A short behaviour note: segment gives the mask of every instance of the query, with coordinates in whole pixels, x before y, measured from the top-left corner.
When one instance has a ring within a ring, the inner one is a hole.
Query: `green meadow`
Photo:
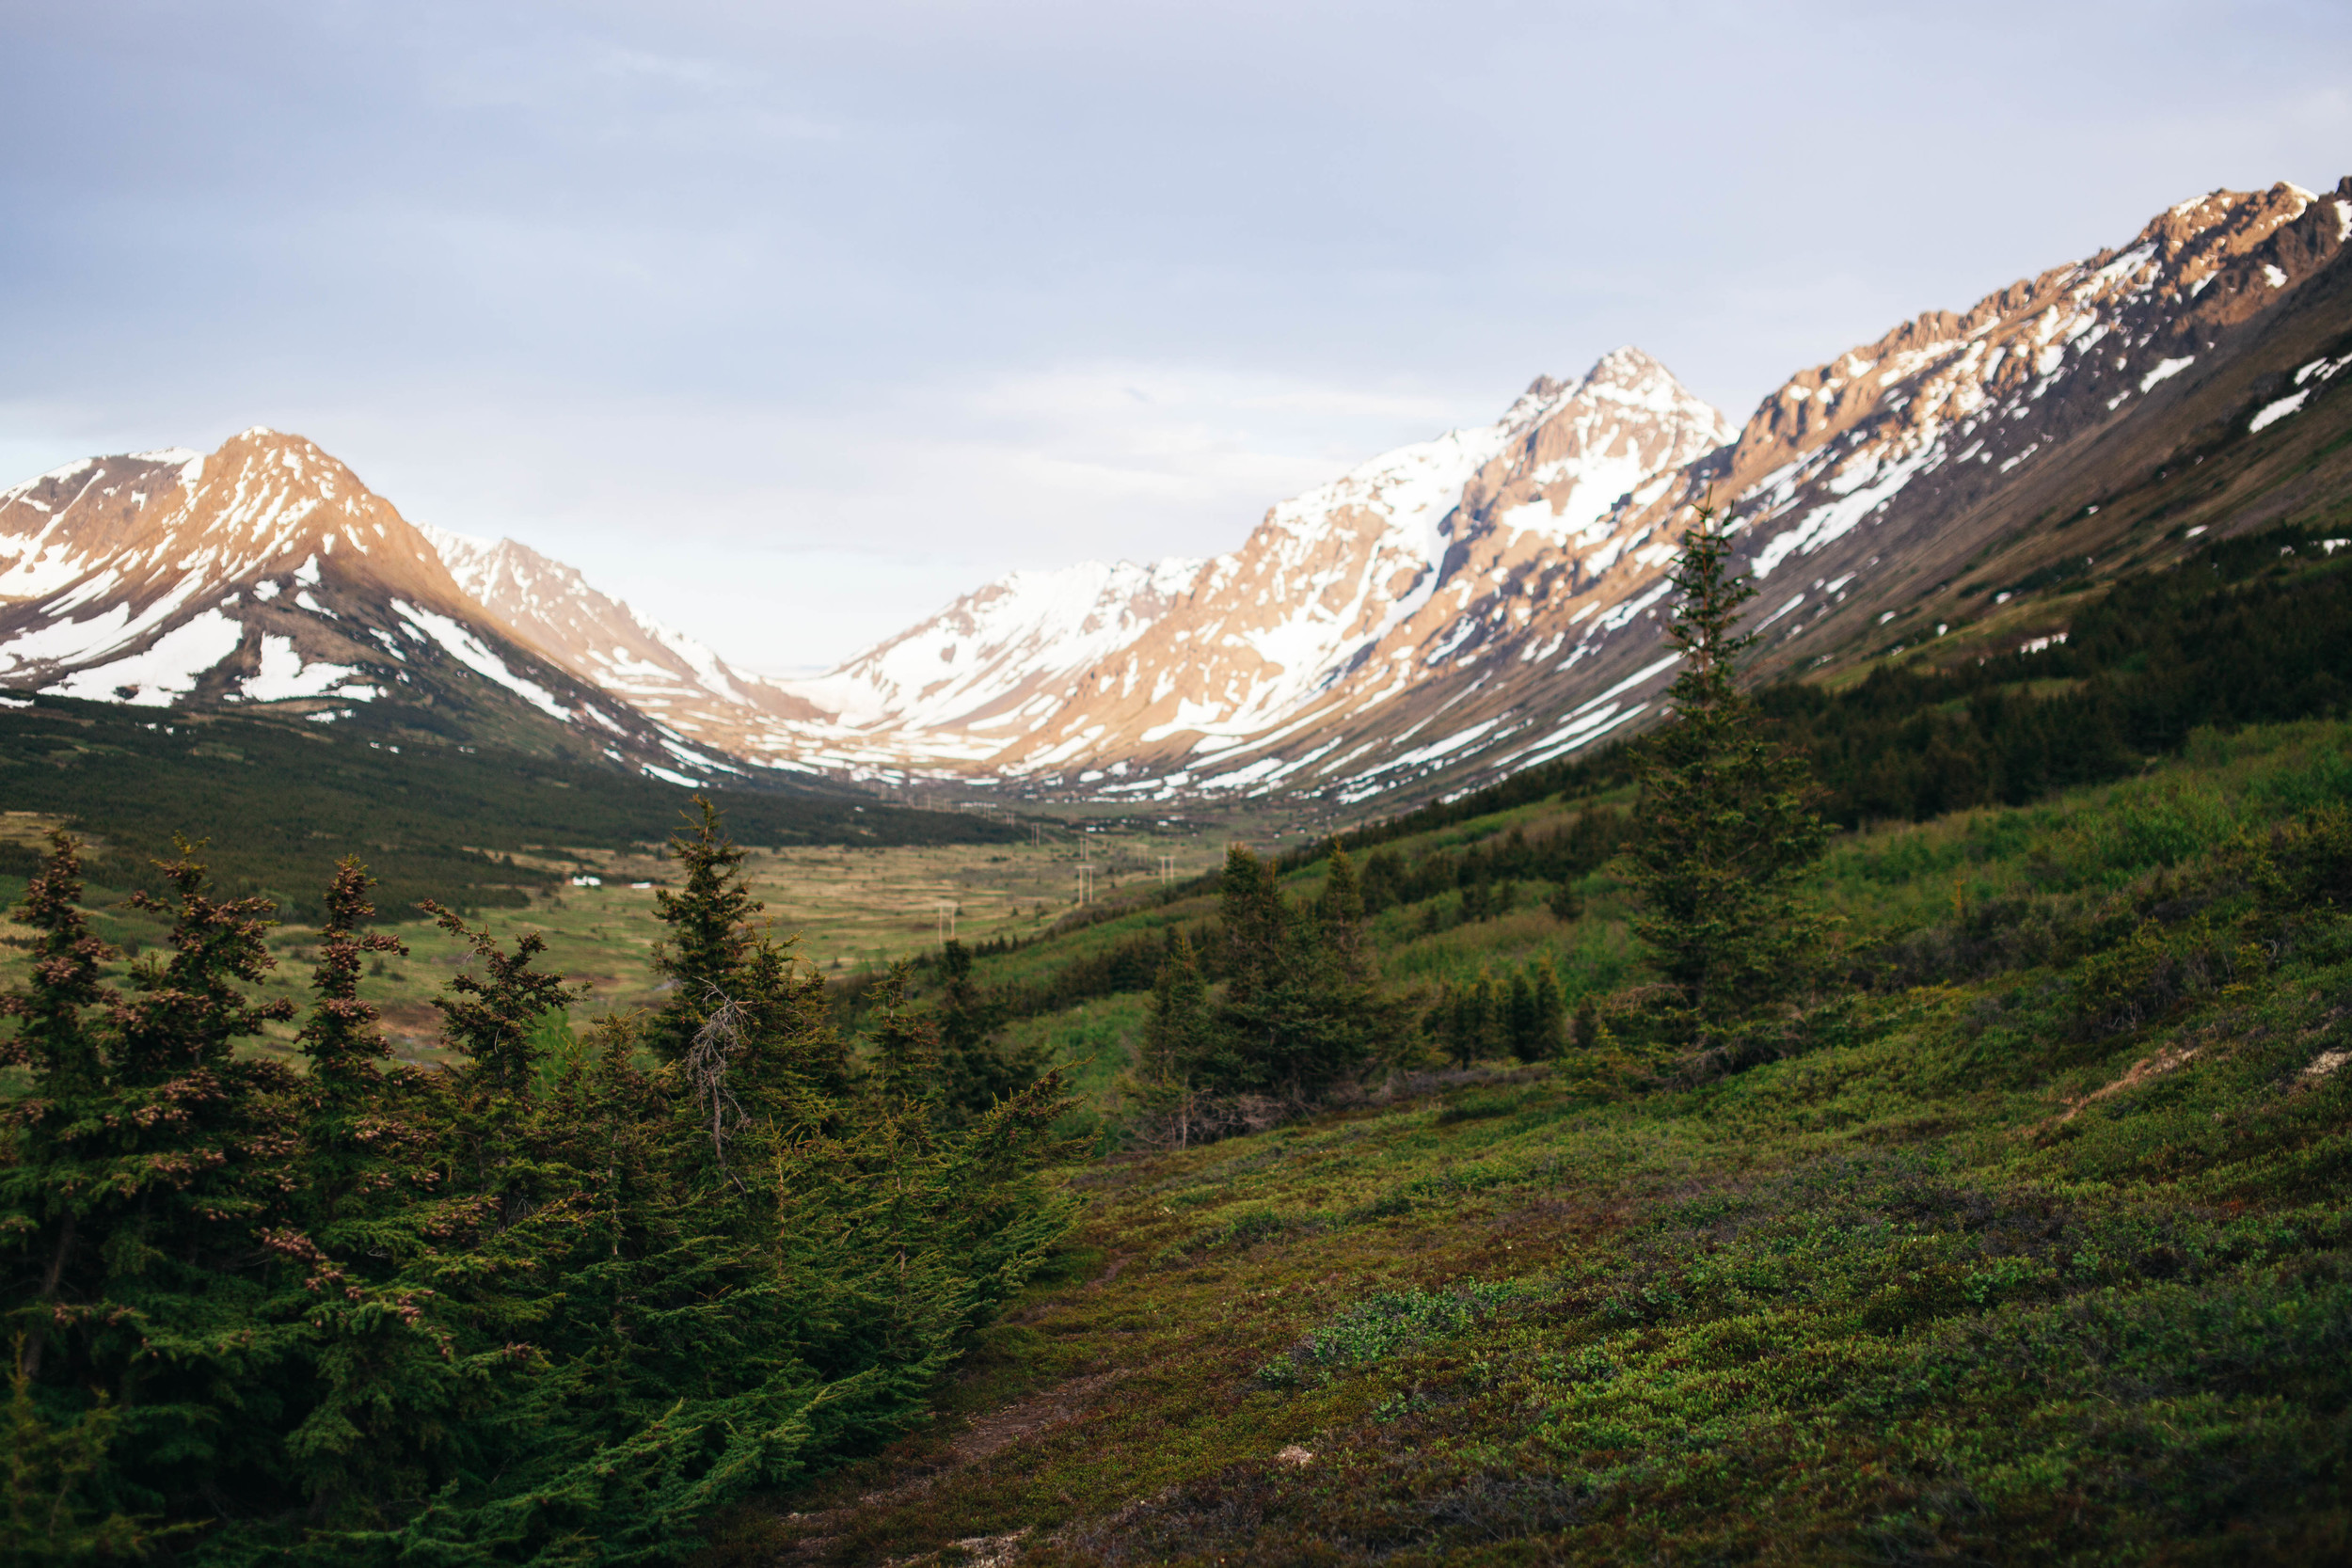
[[[1840,836],[1822,867],[1818,896],[1839,922],[1838,984],[1808,1009],[1782,1056],[1731,1074],[1609,1045],[1546,1063],[1404,1061],[1360,1098],[1308,1121],[1186,1150],[1111,1153],[1063,1172],[1082,1213],[1056,1267],[975,1338],[930,1429],[727,1525],[707,1561],[1151,1563],[1688,1561],[2328,1562],[2352,1553],[2345,1466],[2352,1406],[2352,727],[2316,721],[2210,736],[2139,778],[2037,803]],[[1425,934],[1411,906],[1378,920],[1387,972],[1406,986],[1549,958],[1572,992],[1622,985],[1631,961],[1616,891],[1597,873],[1574,922],[1538,906]],[[1109,1081],[1144,1024],[1147,997],[1122,994],[1024,1022],[1096,1085],[1101,1148],[1117,1143]],[[1403,851],[1563,829],[1571,805],[1554,800],[1454,825]],[[1140,930],[1176,908],[1123,916]]]

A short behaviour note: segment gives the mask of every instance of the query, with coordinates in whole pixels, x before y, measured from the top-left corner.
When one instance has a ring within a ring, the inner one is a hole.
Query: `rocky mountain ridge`
[[[1057,779],[1116,789],[1139,764],[1273,743],[1328,714],[1375,678],[1391,696],[1414,686],[1431,663],[1421,656],[1448,636],[1500,570],[1583,535],[1645,477],[1699,458],[1732,434],[1719,413],[1685,390],[1662,365],[1632,347],[1611,352],[1575,383],[1539,377],[1498,420],[1383,454],[1333,482],[1275,506],[1238,550],[1207,562],[1074,568],[1097,593],[1082,616],[1039,609],[1077,580],[1006,578],[827,676],[793,689],[839,714],[869,742],[921,748],[1019,778]],[[998,682],[967,687],[950,673],[989,611],[1014,628],[982,643]],[[1228,775],[1225,769],[1179,769],[1168,788]],[[1257,785],[1281,776],[1279,762],[1231,785]],[[942,672],[909,698],[912,672]],[[1024,649],[1026,658],[1007,663],[1003,649]]]
[[[339,462],[305,438],[254,426],[205,455],[180,450],[85,459],[0,492],[0,685],[155,707],[186,701],[278,705],[324,724],[398,707],[410,724],[545,750],[554,737],[684,783],[740,771],[565,669],[466,593],[433,543]]]
[[[592,586],[579,570],[507,537],[492,543],[423,523],[416,526],[467,594],[536,649],[586,682],[623,698],[656,721],[711,744],[731,749],[754,748],[778,723],[819,721],[825,717],[817,707],[760,677],[737,671],[706,645]]]
[[[1686,418],[1669,424],[1689,446],[1595,443],[1600,409],[1549,409],[1559,388],[1541,381],[1499,426],[1394,453],[1274,511],[1241,551],[1207,565],[1184,601],[1065,691],[1062,707],[986,761],[1041,786],[1143,795],[1291,790],[1346,804],[1400,784],[1444,786],[1549,760],[1651,718],[1673,664],[1659,642],[1664,569],[1692,505],[1711,497],[1743,538],[1740,552],[1765,590],[1751,621],[1766,637],[1768,669],[1820,664],[1867,649],[1874,626],[1915,639],[1964,568],[2026,575],[2060,545],[2099,544],[2099,500],[2155,471],[2193,426],[2211,440],[2262,434],[2238,383],[2301,373],[2317,395],[2335,323],[2309,286],[2340,276],[2352,211],[2352,179],[2324,197],[2283,183],[2257,193],[2217,192],[2159,214],[2129,243],[2008,286],[1962,312],[1930,311],[1862,347],[1795,374],[1734,432]],[[1650,386],[1648,397],[1616,398],[1663,416],[1674,405],[1662,370],[1624,350],[1597,366],[1581,402],[1599,404],[1619,376]],[[1343,564],[1323,582],[1309,563],[1348,562],[1351,548],[1393,570],[1385,597],[1328,591],[1376,575]],[[1578,440],[1617,459],[1605,483],[1558,495]],[[1346,492],[1403,490],[1409,475],[1426,487],[1374,523]],[[1288,636],[1318,622],[1317,608],[1340,635]]]
[[[2307,497],[2325,456],[2287,460],[2344,419],[2336,372],[2352,362],[2352,179],[2333,191],[2218,192],[2163,213],[2128,244],[2008,286],[1961,312],[1931,311],[1787,381],[1736,430],[1640,350],[1617,349],[1573,383],[1538,378],[1498,420],[1397,450],[1273,508],[1237,549],[1204,562],[1094,564],[1002,577],[816,681],[761,681],[523,546],[414,528],[309,442],[249,431],[205,458],[179,451],[85,461],[0,495],[0,683],[141,702],[208,699],[356,705],[420,680],[415,643],[482,689],[581,731],[682,779],[751,765],[894,780],[927,775],[1132,800],[1285,792],[1343,807],[1400,785],[1442,791],[1562,755],[1652,720],[1672,663],[1659,644],[1666,564],[1694,503],[1712,498],[1765,592],[1753,610],[1768,667],[1789,672],[1933,640],[1949,622],[1985,620],[2048,636],[1994,587],[2099,560],[2150,563],[2205,528],[2251,526]],[[2197,496],[2147,497],[2215,454]],[[2146,534],[2143,523],[2195,508],[2209,520]]]

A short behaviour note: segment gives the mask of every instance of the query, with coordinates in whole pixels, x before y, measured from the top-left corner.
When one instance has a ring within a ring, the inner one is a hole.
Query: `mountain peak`
[[[544,749],[557,729],[613,760],[682,784],[739,768],[692,749],[628,703],[612,699],[466,594],[431,540],[330,454],[301,436],[251,426],[202,457],[179,450],[87,459],[0,494],[0,676],[10,685],[77,698],[161,706],[183,701],[288,704],[311,721],[338,722],[379,703],[393,705],[441,736],[478,732]]]
[[[1621,384],[1663,376],[1669,380],[1675,379],[1664,364],[1636,345],[1623,344],[1607,352],[1598,357],[1584,377],[1584,384],[1608,383]]]
[[[85,459],[0,494],[0,671],[8,680],[87,697],[130,692],[129,701],[165,703],[205,687],[235,694],[247,681],[237,666],[253,656],[251,627],[267,624],[261,644],[290,669],[356,670],[353,652],[365,646],[334,628],[342,617],[321,601],[347,589],[375,599],[392,595],[432,613],[461,611],[467,602],[424,540],[339,462],[301,436],[253,426],[202,456],[179,449]],[[265,657],[258,690],[310,691],[301,678],[277,679]],[[312,656],[333,647],[337,662],[322,666]]]

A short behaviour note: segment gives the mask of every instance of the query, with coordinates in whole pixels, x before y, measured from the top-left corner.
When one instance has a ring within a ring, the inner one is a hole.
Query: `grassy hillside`
[[[1842,1000],[1817,1012],[1798,1053],[1733,1075],[1696,1079],[1677,1063],[1607,1049],[1552,1065],[1399,1075],[1369,1101],[1309,1123],[1186,1151],[1109,1159],[1067,1173],[1086,1213],[1060,1269],[980,1336],[935,1431],[735,1523],[712,1561],[881,1562],[2341,1561],[2352,1549],[2352,726],[2315,722],[2193,738],[2180,760],[2126,784],[1841,837],[1819,886],[1845,925]],[[1614,985],[1627,960],[1615,895],[1598,874],[1574,924],[1529,909],[1427,933],[1411,907],[1381,917],[1391,973],[1436,976],[1550,954],[1575,988]],[[1111,998],[1025,1025],[1114,1056],[1140,1017],[1139,998]],[[1553,831],[1565,808],[1539,803],[1445,829],[1456,837]]]

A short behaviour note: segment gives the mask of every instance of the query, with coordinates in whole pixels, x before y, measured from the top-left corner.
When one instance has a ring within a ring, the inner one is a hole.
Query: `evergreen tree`
[[[1539,958],[1527,968],[1514,973],[1502,1003],[1505,1037],[1511,1053],[1522,1061],[1534,1062],[1549,1059],[1560,1051],[1565,1005],[1557,975],[1549,958]]]
[[[450,1191],[472,1191],[485,1208],[484,1221],[494,1230],[512,1227],[565,1188],[570,1172],[542,1164],[534,1137],[546,1037],[544,1023],[580,995],[559,976],[534,968],[547,944],[537,931],[519,936],[511,954],[501,948],[486,928],[475,929],[447,908],[427,901],[424,910],[467,945],[481,972],[455,974],[433,1004],[443,1017],[447,1043],[465,1052],[468,1060],[453,1074],[453,1113],[443,1137],[453,1160]]]
[[[942,986],[937,1027],[944,1079],[944,1104],[952,1120],[967,1120],[999,1100],[1009,1098],[1036,1082],[1046,1071],[1041,1047],[1034,1043],[1019,1051],[1009,1050],[998,1036],[1008,1011],[1001,1003],[984,993],[974,975],[972,954],[961,942],[950,940],[944,945],[940,964]]]
[[[928,1014],[910,1004],[905,994],[912,966],[900,959],[866,993],[873,1019],[867,1034],[876,1063],[875,1085],[887,1114],[924,1113],[940,1096],[942,1088],[937,1034]]]
[[[1172,935],[1168,951],[1158,971],[1136,1068],[1127,1089],[1126,1100],[1142,1119],[1163,1126],[1179,1147],[1189,1147],[1200,1120],[1199,1082],[1220,1076],[1212,1061],[1217,1050],[1208,990],[1191,942],[1180,930]]]
[[[670,932],[654,953],[655,969],[669,982],[670,996],[648,1028],[648,1042],[664,1061],[684,1061],[701,1038],[707,1051],[721,1048],[728,1057],[728,1088],[741,1103],[787,1101],[805,1092],[836,1097],[848,1088],[848,1049],[831,1027],[821,974],[795,961],[791,946],[757,927],[764,905],[752,895],[740,870],[747,852],[729,839],[716,809],[706,797],[695,797],[696,811],[668,845],[668,858],[685,873],[679,891],[657,890],[657,910]]]
[[[263,1231],[261,1238],[287,1265],[278,1312],[306,1327],[312,1401],[285,1442],[316,1519],[341,1529],[369,1529],[389,1526],[428,1493],[447,1462],[459,1384],[447,1338],[404,1274],[432,1244],[433,1215],[421,1201],[437,1184],[434,1126],[437,1085],[412,1068],[394,1065],[374,1007],[358,995],[366,953],[406,954],[396,938],[365,928],[373,919],[372,879],[357,859],[344,857],[327,892],[311,979],[313,1002],[295,1044],[306,1060],[297,1223]]]
[[[1600,1043],[1601,1026],[1594,995],[1588,991],[1580,997],[1572,1018],[1570,1044],[1580,1053],[1590,1052]]]
[[[1376,979],[1372,948],[1364,927],[1366,906],[1353,863],[1343,847],[1335,841],[1330,845],[1327,879],[1316,906],[1321,947],[1342,985],[1370,988]]]
[[[1071,1215],[1039,1180],[1065,1100],[1057,1074],[994,1101],[961,1132],[932,1126],[921,1089],[938,1075],[925,1022],[902,1006],[903,975],[883,1010],[881,1077],[897,1090],[865,1105],[823,1091],[823,1064],[843,1061],[815,978],[745,924],[739,876],[723,861],[669,906],[689,937],[724,929],[728,942],[673,939],[720,992],[679,1054],[644,1068],[654,1020],[609,1017],[584,1047],[563,1022],[569,988],[540,969],[537,936],[504,946],[439,910],[476,961],[439,999],[457,1067],[431,1076],[397,1066],[360,990],[365,956],[399,945],[368,930],[367,873],[345,862],[327,895],[300,1076],[233,1054],[235,1041],[288,1009],[244,1000],[269,964],[260,901],[215,902],[190,857],[164,868],[176,921],[169,955],[141,963],[122,993],[103,986],[72,841],[64,838],[32,880],[23,912],[39,943],[32,979],[0,1002],[15,1024],[0,1050],[30,1085],[0,1116],[0,1305],[15,1333],[0,1556],[9,1562],[136,1552],[171,1536],[215,1563],[636,1565],[676,1561],[695,1549],[701,1522],[751,1492],[906,1430],[972,1326],[1021,1285]]]
[[[1224,938],[1224,994],[1215,1013],[1218,1048],[1208,1063],[1213,1093],[1270,1092],[1297,1101],[1313,1098],[1391,1049],[1402,1033],[1401,1005],[1382,998],[1363,929],[1362,901],[1350,866],[1337,855],[1321,901],[1315,908],[1295,907],[1282,893],[1277,869],[1238,844],[1230,850],[1220,884],[1220,918]]]
[[[387,1093],[395,1085],[414,1086],[413,1071],[386,1072],[392,1049],[377,1025],[378,1010],[358,996],[365,953],[406,954],[406,947],[389,934],[363,928],[375,913],[369,895],[373,880],[355,858],[341,860],[326,896],[326,920],[319,933],[311,984],[314,1001],[295,1046],[306,1060],[305,1206],[313,1227],[332,1227],[394,1203],[400,1157],[421,1142],[415,1129],[393,1118]]]
[[[1540,1058],[1533,986],[1524,970],[1514,972],[1502,999],[1505,1038],[1513,1055],[1522,1060],[1534,1060]]]
[[[107,993],[101,981],[102,966],[114,953],[93,934],[78,903],[84,888],[79,842],[61,832],[52,834],[53,855],[29,881],[15,918],[36,933],[27,983],[0,997],[0,1014],[17,1019],[18,1028],[7,1043],[7,1064],[28,1070],[34,1090],[8,1107],[14,1156],[0,1171],[8,1221],[0,1239],[10,1250],[12,1323],[20,1368],[37,1378],[62,1303],[87,1291],[75,1276],[103,1235],[85,1235],[85,1224],[106,1197],[109,1158],[95,1143],[110,1113],[106,1065],[90,1012]]]
[[[654,956],[655,969],[670,982],[671,994],[648,1031],[648,1041],[663,1060],[682,1060],[712,1013],[734,998],[731,993],[755,943],[752,920],[761,910],[739,873],[747,852],[725,836],[716,809],[707,796],[697,795],[686,826],[669,841],[668,854],[684,875],[680,891],[656,890],[656,908],[670,932]]]
[[[836,1100],[849,1093],[850,1057],[848,1044],[835,1030],[821,972],[798,958],[795,939],[777,940],[766,930],[751,939],[739,967],[721,990],[736,1003],[751,1037],[760,1042],[759,1050],[739,1064],[737,1091],[747,1104],[767,1107],[760,1115],[779,1115],[778,1107],[805,1099]]]
[[[1540,958],[1534,963],[1531,982],[1533,1026],[1530,1049],[1521,1053],[1527,1060],[1539,1060],[1557,1054],[1561,1048],[1565,1011],[1564,993],[1556,970],[1549,958]]]
[[[286,1004],[250,1005],[241,988],[267,971],[263,900],[214,901],[191,852],[158,867],[174,901],[140,897],[142,907],[175,917],[167,952],[135,966],[127,996],[100,984],[98,965],[108,956],[77,906],[82,888],[79,845],[62,832],[30,883],[19,916],[39,934],[32,978],[0,1002],[21,1027],[0,1051],[31,1074],[30,1089],[8,1107],[0,1168],[0,1249],[16,1364],[12,1423],[27,1444],[19,1457],[74,1455],[79,1475],[59,1477],[57,1528],[87,1513],[109,1540],[143,1534],[129,1515],[176,1513],[221,1482],[266,1498],[275,1453],[249,1416],[275,1406],[272,1373],[288,1356],[287,1336],[251,1321],[259,1296],[237,1271],[250,1259],[252,1229],[278,1215],[293,1182],[286,1108],[294,1080],[274,1063],[234,1059],[233,1042],[291,1011]]]
[[[1490,972],[1482,966],[1472,982],[1454,990],[1449,1041],[1451,1058],[1460,1067],[1495,1054],[1502,1030],[1502,1001]]]
[[[1803,759],[1772,740],[1737,682],[1740,657],[1756,640],[1735,630],[1740,608],[1756,593],[1752,581],[1733,569],[1730,540],[1703,507],[1684,538],[1670,581],[1678,600],[1668,636],[1685,660],[1671,694],[1673,720],[1644,744],[1635,840],[1626,858],[1637,907],[1633,924],[1670,998],[1653,1011],[1654,1021],[1670,1038],[1703,1039],[1810,982],[1820,923],[1803,909],[1794,884],[1822,851],[1826,830],[1807,805],[1809,776]]]

